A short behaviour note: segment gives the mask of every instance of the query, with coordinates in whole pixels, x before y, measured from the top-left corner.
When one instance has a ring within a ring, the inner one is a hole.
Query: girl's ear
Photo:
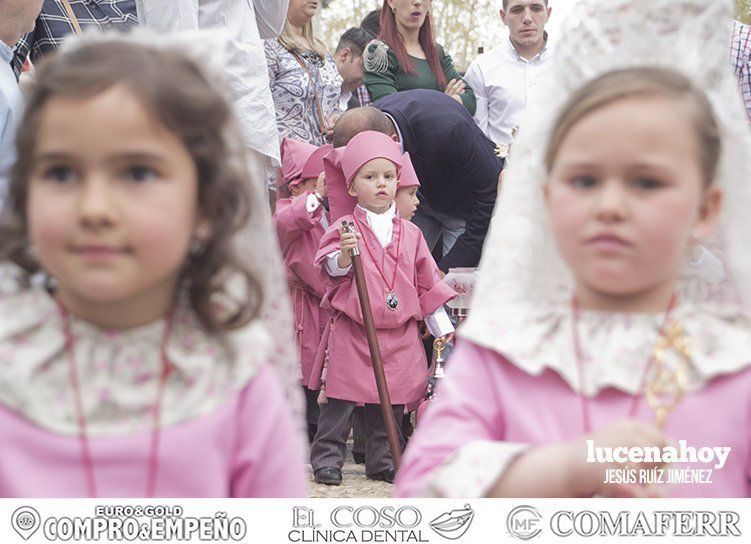
[[[723,193],[720,187],[713,185],[706,190],[699,211],[697,223],[692,231],[692,237],[698,244],[707,239],[714,229],[718,221],[723,199]]]
[[[354,186],[354,183],[350,184],[347,190],[348,194],[351,196],[356,198],[357,196],[357,192]]]

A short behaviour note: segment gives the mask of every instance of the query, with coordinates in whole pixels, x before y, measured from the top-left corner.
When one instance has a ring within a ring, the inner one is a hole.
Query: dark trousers
[[[319,406],[317,400],[319,395],[319,391],[311,390],[306,387],[303,387],[306,400],[306,418],[309,442],[312,443],[316,433],[319,414]]]
[[[330,398],[327,403],[320,405],[320,413],[317,432],[311,448],[311,465],[314,472],[320,468],[329,467],[342,468],[346,453],[346,442],[350,432],[352,414],[357,405],[353,402]],[[385,427],[382,416],[380,405],[366,404],[364,408],[363,427],[365,442],[366,474],[374,474],[394,468]],[[400,427],[405,405],[394,405],[393,410],[400,442],[400,446],[404,448],[404,440],[401,434]]]
[[[364,455],[365,449],[364,416],[364,407],[359,406],[354,409],[352,419],[353,448],[352,449],[353,453],[360,453]]]

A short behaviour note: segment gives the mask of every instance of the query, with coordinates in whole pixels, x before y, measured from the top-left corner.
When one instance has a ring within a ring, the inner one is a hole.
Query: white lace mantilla
[[[0,402],[41,427],[58,433],[73,434],[78,432],[75,396],[71,386],[69,359],[66,351],[62,320],[56,303],[42,287],[19,290],[6,277],[0,280]],[[75,355],[88,431],[91,435],[118,434],[151,429],[161,369],[160,348],[165,324],[164,320],[125,331],[107,331],[73,318],[71,326],[75,341]],[[221,344],[201,330],[194,314],[184,306],[175,311],[171,338],[167,350],[167,356],[172,368],[165,388],[161,419],[163,425],[175,424],[210,412],[247,384],[268,357],[271,345],[269,335],[261,325],[246,327],[241,334],[227,335],[225,344]]]
[[[650,314],[580,311],[578,327],[584,373],[583,393],[587,396],[595,396],[604,389],[611,387],[630,394],[641,394],[644,370],[659,336],[665,313]],[[469,319],[459,331],[460,336],[501,354],[514,365],[528,373],[537,376],[549,369],[560,375],[575,392],[581,389],[574,346],[573,315],[570,307],[531,309],[527,306],[519,309],[513,320],[486,322],[478,332]],[[740,317],[737,311],[717,308],[700,308],[679,304],[671,313],[669,322],[681,325],[691,345],[688,391],[698,391],[714,378],[737,372],[751,365],[751,319]],[[672,351],[667,356],[667,364],[674,364],[678,359]],[[486,334],[486,330],[495,330],[492,338]]]

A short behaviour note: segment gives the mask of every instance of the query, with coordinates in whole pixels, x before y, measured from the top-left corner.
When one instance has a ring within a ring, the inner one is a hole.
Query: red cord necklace
[[[572,324],[572,334],[578,375],[579,387],[578,395],[581,403],[582,417],[584,432],[588,434],[592,430],[589,400],[583,393],[584,383],[584,374],[578,326],[579,316],[579,307],[576,298],[572,296],[572,311],[573,315]],[[632,402],[627,416],[632,419],[635,417],[638,408],[638,404],[645,386],[646,378],[653,364],[654,359],[651,351],[650,355],[642,376],[639,388],[637,393],[632,395]],[[664,335],[669,317],[677,301],[677,296],[673,294],[664,315],[663,321],[660,327],[658,338],[660,338]]]
[[[394,260],[394,271],[391,284],[388,283],[384,274],[374,257],[364,235],[362,236],[362,240],[369,255],[371,260],[382,278],[387,289],[386,298],[386,304],[389,309],[393,311],[397,310],[399,302],[399,298],[394,291],[396,276],[398,271],[399,255],[402,230],[401,219],[397,223],[399,227],[397,237],[396,256]],[[359,232],[363,232],[362,226],[355,215],[353,215],[354,220],[357,225]],[[383,252],[388,255],[385,247]]]
[[[98,498],[94,466],[92,458],[87,430],[87,424],[75,360],[75,339],[71,330],[70,315],[58,301],[59,310],[62,317],[66,348],[70,370],[70,381],[74,392],[81,457],[85,472],[89,497]],[[158,453],[159,449],[161,425],[161,414],[166,382],[171,370],[170,364],[167,358],[166,350],[172,330],[171,311],[167,316],[160,348],[161,371],[158,387],[156,404],[154,410],[147,478],[146,493],[147,498],[155,498],[156,483],[159,467]]]

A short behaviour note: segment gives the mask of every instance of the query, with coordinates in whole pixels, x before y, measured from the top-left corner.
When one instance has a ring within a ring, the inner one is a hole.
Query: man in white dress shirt
[[[528,106],[535,102],[535,90],[540,76],[547,68],[549,56],[545,26],[552,12],[547,0],[503,0],[503,7],[500,11],[500,18],[509,29],[509,41],[494,48],[473,61],[464,78],[474,91],[477,99],[477,107],[474,119],[482,131],[494,142],[502,147],[512,144],[514,131],[520,124]]]

